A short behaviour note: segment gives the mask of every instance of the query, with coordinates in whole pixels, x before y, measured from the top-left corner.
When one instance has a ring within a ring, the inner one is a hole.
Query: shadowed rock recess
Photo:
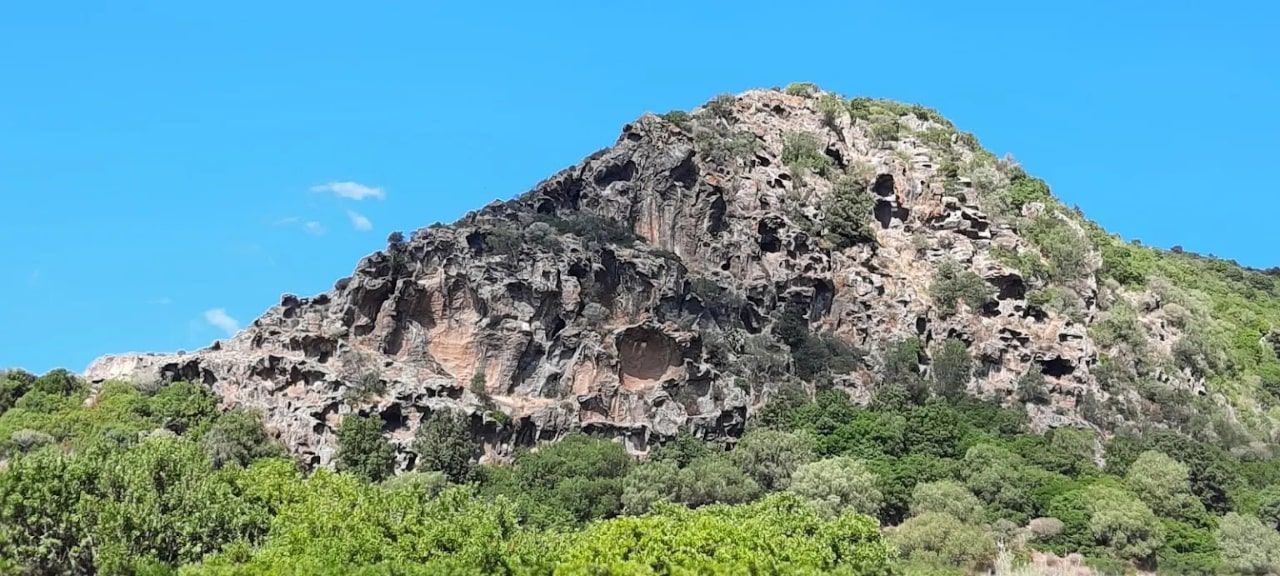
[[[904,339],[919,338],[918,371],[927,380],[933,358],[949,338],[964,344],[974,362],[967,393],[1027,408],[1034,427],[1107,426],[1084,408],[1125,393],[1098,385],[1100,346],[1087,328],[1100,317],[1098,271],[1103,261],[1096,244],[1079,254],[1053,255],[1057,241],[1035,243],[1028,229],[1085,239],[1087,222],[1061,205],[1010,160],[999,160],[929,109],[867,99],[844,100],[815,89],[724,95],[689,113],[644,116],[624,127],[617,142],[510,201],[492,203],[450,225],[433,225],[368,256],[330,291],[308,298],[287,295],[237,336],[191,354],[109,356],[92,363],[88,379],[187,380],[210,386],[228,406],[256,409],[290,449],[315,465],[330,465],[336,450],[336,429],[352,413],[379,414],[398,449],[400,468],[412,467],[411,439],[424,416],[439,409],[465,412],[491,460],[506,458],[517,447],[556,439],[577,430],[619,438],[636,454],[683,430],[707,439],[733,439],[782,386],[835,387],[864,402],[876,392],[887,351]],[[1166,387],[1194,397],[1205,385],[1193,372],[1160,363],[1146,371]],[[1138,308],[1139,321],[1171,343],[1181,335],[1155,308]],[[1030,377],[1043,389],[1033,401],[1018,384]]]

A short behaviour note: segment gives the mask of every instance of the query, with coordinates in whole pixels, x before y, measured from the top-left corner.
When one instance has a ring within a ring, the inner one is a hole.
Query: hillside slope
[[[1280,393],[1280,283],[1275,276],[1217,260],[1122,243],[1055,200],[1047,186],[1007,159],[998,159],[930,109],[865,99],[848,100],[804,85],[716,98],[693,112],[643,116],[624,128],[617,142],[511,201],[492,203],[451,225],[426,227],[365,258],[329,292],[306,299],[288,295],[236,337],[189,354],[112,356],[92,363],[87,379],[188,380],[206,383],[230,406],[258,409],[289,448],[317,465],[331,463],[342,418],[355,413],[380,414],[404,468],[411,467],[413,434],[426,413],[444,408],[465,411],[491,457],[580,429],[620,438],[636,453],[684,429],[706,439],[737,438],[754,412],[781,391],[835,387],[861,402],[891,387],[908,396],[967,393],[1027,409],[1034,428],[1090,427],[1109,432],[1135,427],[1167,427],[1236,446],[1273,438],[1274,393]]]

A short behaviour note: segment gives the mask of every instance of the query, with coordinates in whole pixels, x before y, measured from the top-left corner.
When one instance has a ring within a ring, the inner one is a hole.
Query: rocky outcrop
[[[464,410],[493,458],[506,456],[513,448],[583,429],[620,438],[636,453],[683,429],[709,439],[737,437],[750,416],[787,377],[789,358],[774,329],[784,311],[798,311],[812,333],[832,335],[868,353],[859,364],[831,380],[858,399],[874,391],[879,355],[894,339],[917,336],[930,348],[951,337],[966,343],[978,368],[969,392],[1014,404],[1015,381],[1030,371],[1045,375],[1052,403],[1026,406],[1038,427],[1080,424],[1077,404],[1085,394],[1103,394],[1089,374],[1098,354],[1082,322],[1028,302],[1029,280],[993,256],[993,249],[1026,250],[1024,239],[991,219],[946,174],[936,147],[909,136],[886,143],[853,117],[827,118],[814,98],[758,90],[715,103],[686,121],[647,115],[625,127],[615,145],[552,177],[516,199],[486,206],[452,225],[422,229],[365,258],[329,292],[309,298],[288,295],[237,336],[195,353],[106,357],[87,369],[88,379],[180,379],[206,383],[230,405],[258,409],[290,448],[319,466],[331,462],[341,419],[356,412],[381,414],[408,467],[412,434],[431,410]],[[867,195],[869,241],[838,248],[824,238],[836,178],[805,172],[785,162],[788,135],[812,134],[834,173],[848,174]],[[946,313],[931,296],[931,285],[943,263],[978,273],[995,296],[979,310],[962,303]],[[903,116],[908,135],[937,126],[932,120]],[[964,161],[976,152],[955,142],[950,151]]]

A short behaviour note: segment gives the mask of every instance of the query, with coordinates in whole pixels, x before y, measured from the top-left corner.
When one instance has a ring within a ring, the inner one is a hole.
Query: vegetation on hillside
[[[851,125],[886,150],[909,138],[929,145],[948,193],[961,195],[1028,241],[1017,249],[993,248],[992,257],[1023,273],[1030,307],[1057,311],[1087,326],[1103,353],[1092,371],[1106,396],[1078,398],[1087,426],[1031,432],[1023,407],[1053,402],[1044,374],[1034,370],[1018,380],[1011,407],[966,395],[983,368],[959,338],[930,342],[887,334],[869,401],[859,406],[835,386],[839,377],[874,362],[847,342],[811,327],[805,310],[785,306],[767,330],[734,343],[705,338],[709,354],[734,355],[743,388],[775,391],[738,440],[714,443],[677,435],[639,461],[607,439],[578,435],[519,451],[510,464],[484,464],[467,416],[440,411],[421,422],[409,455],[396,453],[377,414],[360,413],[358,400],[381,384],[375,376],[357,386],[338,433],[334,469],[311,468],[288,457],[252,412],[219,409],[219,400],[200,384],[105,384],[94,390],[65,370],[38,377],[18,371],[0,373],[0,573],[168,574],[967,574],[1017,567],[1036,551],[1083,554],[1101,573],[1124,574],[1139,568],[1174,574],[1263,574],[1280,572],[1280,466],[1274,442],[1280,395],[1280,270],[1256,271],[1210,257],[1122,242],[1055,199],[1046,183],[981,149],[976,140],[927,108],[864,98],[847,99],[798,83],[785,93],[815,99],[825,129]],[[827,178],[833,183],[810,230],[827,250],[842,250],[875,241],[867,179],[856,164],[843,169],[823,153],[816,134],[786,134],[782,160],[797,176]],[[636,244],[633,233],[596,217],[545,217],[525,228],[494,228],[477,248],[483,254],[516,256],[529,242],[551,247],[568,235],[590,244]],[[737,168],[751,163],[757,139],[734,128],[731,96],[692,112],[665,114],[714,163]],[[943,264],[928,294],[945,314],[980,311],[993,300],[992,288],[973,272]],[[698,276],[689,283],[710,322],[740,322],[743,296]],[[584,321],[598,323],[607,311],[584,309]],[[472,391],[490,403],[481,374]]]

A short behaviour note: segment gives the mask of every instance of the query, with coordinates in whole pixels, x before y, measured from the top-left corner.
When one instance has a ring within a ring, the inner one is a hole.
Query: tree
[[[465,421],[461,415],[442,410],[438,410],[431,413],[418,429],[413,446],[418,456],[416,466],[418,470],[443,472],[451,481],[458,483],[466,482],[470,478],[474,466],[473,459],[480,450],[479,444],[473,437]]]
[[[1223,561],[1231,569],[1242,574],[1256,575],[1273,574],[1280,572],[1280,534],[1255,517],[1229,512],[1220,520],[1217,535],[1217,539]]]
[[[910,511],[913,516],[931,513],[945,513],[967,524],[976,524],[982,522],[985,512],[981,501],[960,483],[950,480],[942,480],[918,484],[912,492]]]
[[[48,449],[12,459],[0,474],[0,558],[21,562],[24,572],[36,574],[92,573],[93,551],[87,540],[79,510],[81,498],[91,493],[97,481],[98,469],[85,458],[72,457],[57,450]]]
[[[1263,489],[1258,496],[1258,510],[1257,515],[1260,520],[1270,527],[1275,528],[1280,528],[1280,485],[1274,484]]]
[[[945,317],[957,313],[957,303],[964,302],[973,313],[978,313],[992,300],[995,290],[983,278],[972,271],[963,269],[954,262],[946,261],[939,265],[935,273],[930,289],[930,294],[940,313]]]
[[[807,500],[820,512],[829,517],[834,517],[847,512],[854,512],[871,516],[878,514],[884,498],[876,486],[878,482],[877,475],[868,470],[863,462],[847,457],[837,457],[801,465],[793,474],[789,490]]]
[[[677,497],[679,501],[693,507],[697,507],[715,503],[732,504],[744,503],[755,499],[761,492],[759,485],[749,476],[722,455],[703,457],[693,461],[679,472],[677,479]]]
[[[891,540],[904,558],[927,566],[960,567],[970,573],[982,572],[989,568],[995,559],[997,551],[996,544],[992,536],[979,527],[968,525],[948,514],[941,512],[928,512],[907,520],[894,531]]]
[[[889,388],[900,390],[905,396],[904,401],[919,404],[927,398],[927,387],[920,373],[920,363],[923,346],[917,338],[912,337],[892,342],[885,351],[883,361],[884,367],[881,375],[882,389]],[[875,403],[889,409],[899,409],[903,407],[897,402],[885,402],[881,390]]]
[[[1094,547],[1116,558],[1132,561],[1148,561],[1164,542],[1163,526],[1149,507],[1130,493],[1107,482],[1101,482],[1060,494],[1049,504],[1049,513],[1064,523],[1064,530],[1058,539],[1059,543],[1079,551]]]
[[[875,232],[870,224],[875,200],[868,192],[866,183],[852,176],[842,176],[836,182],[824,206],[826,234],[824,238],[838,250],[875,240]]]
[[[164,427],[179,434],[204,425],[217,414],[218,400],[208,389],[200,385],[187,382],[174,382],[160,389],[149,402],[152,412],[161,422]]]
[[[391,475],[395,462],[395,454],[394,447],[382,434],[383,421],[379,415],[365,416],[353,414],[345,418],[337,434],[338,448],[336,457],[338,469],[349,472],[368,481],[379,482]]]
[[[260,417],[257,413],[237,409],[219,415],[200,439],[215,468],[233,464],[243,467],[258,459],[284,455],[284,448],[271,439],[263,428]]]
[[[803,464],[813,461],[816,457],[812,438],[806,435],[766,429],[752,431],[746,434],[731,453],[732,460],[764,489],[768,491],[785,489],[789,483],[792,474]]]
[[[979,498],[991,507],[993,514],[1019,521],[1024,520],[1034,513],[1034,504],[1030,492],[1030,479],[1026,472],[1026,465],[1022,458],[1003,448],[989,444],[979,444],[969,449],[963,458],[962,473],[966,486]]]
[[[1096,542],[1107,548],[1117,557],[1127,560],[1140,561],[1150,558],[1163,543],[1164,539],[1162,525],[1148,506],[1135,498],[1117,490],[1101,490],[1095,493],[1095,498],[1090,507],[1091,516],[1088,524]]]
[[[214,473],[207,457],[197,444],[183,438],[162,437],[148,440],[108,457],[92,492],[81,500],[79,512],[88,526],[88,541],[93,543],[95,563],[102,573],[132,572],[140,558],[171,565],[196,561],[234,541],[254,541],[266,533],[269,515],[239,497],[231,475]]]
[[[972,374],[973,363],[966,344],[962,341],[955,338],[948,338],[934,359],[932,373],[935,393],[946,398],[954,400],[963,397],[965,393]]]
[[[754,503],[736,506],[716,505],[693,510],[672,506],[663,507],[656,513],[640,517],[624,517],[597,523],[570,537],[555,563],[557,573],[582,574],[884,574],[890,571],[890,554],[873,519],[851,514],[827,520],[797,497],[786,493],[772,495]]]
[[[1143,452],[1130,466],[1125,476],[1126,486],[1159,515],[1171,518],[1187,518],[1203,514],[1203,508],[1190,490],[1188,467],[1161,452],[1151,450]]]
[[[622,508],[623,480],[632,467],[632,460],[618,443],[577,434],[568,436],[556,443],[543,445],[518,455],[514,465],[508,470],[485,470],[485,487],[494,493],[507,496],[517,503],[517,512],[530,526],[538,528],[558,527],[616,515]]]
[[[30,384],[30,390],[50,395],[69,396],[85,391],[88,386],[74,374],[64,369],[55,369],[36,379]]]
[[[658,461],[642,464],[633,468],[623,480],[623,489],[621,499],[624,514],[637,515],[648,513],[658,503],[664,501],[672,501],[677,499],[680,485],[679,470],[672,462]]]

